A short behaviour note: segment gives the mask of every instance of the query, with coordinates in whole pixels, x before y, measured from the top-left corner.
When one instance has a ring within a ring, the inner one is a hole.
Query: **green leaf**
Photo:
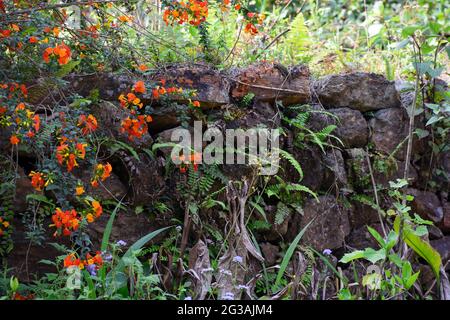
[[[60,77],[64,77],[70,73],[76,67],[80,64],[81,60],[73,60],[69,62],[61,67],[55,74],[55,76]]]
[[[375,250],[371,248],[368,248],[364,250],[364,258],[374,264],[377,262],[386,258],[386,252],[384,248],[383,248],[379,250]]]
[[[278,150],[281,157],[285,159],[296,169],[299,174],[300,178],[299,179],[300,182],[302,180],[304,175],[301,166],[297,160],[288,152],[284,150],[280,149]]]
[[[115,217],[121,206],[121,202],[120,201],[114,209],[109,218],[103,234],[101,246],[101,252],[106,251],[107,247],[109,243],[113,225]]]
[[[385,242],[381,235],[374,229],[369,226],[367,226],[368,230],[371,234],[377,241],[380,245],[380,247],[384,248],[385,246]]]
[[[438,252],[428,243],[423,240],[412,232],[408,225],[405,225],[402,233],[403,239],[408,246],[412,249],[429,264],[433,271],[437,279],[439,280],[440,276],[441,258]],[[400,218],[401,217],[397,216],[394,222],[394,229],[399,235],[400,223]]]
[[[310,226],[314,219],[313,219],[300,231],[296,237],[292,242],[289,247],[283,259],[278,272],[275,283],[273,287],[273,291],[276,291],[287,267],[289,262],[292,257],[299,242],[309,226]]]
[[[411,26],[406,26],[402,31],[402,37],[406,37],[405,38],[413,35],[415,31],[419,29],[421,27],[417,25],[409,25]]]
[[[362,250],[356,250],[350,253],[346,253],[340,260],[340,262],[344,263],[348,263],[354,260],[364,258],[364,251]]]

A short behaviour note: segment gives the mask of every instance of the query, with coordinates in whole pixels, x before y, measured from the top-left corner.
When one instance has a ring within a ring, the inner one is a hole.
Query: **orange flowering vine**
[[[47,187],[52,181],[52,179],[47,174],[40,172],[31,171],[29,175],[30,178],[31,176],[31,183],[34,189],[38,191],[42,191],[44,187]]]
[[[60,143],[60,144],[57,148],[56,156],[57,160],[60,165],[66,165],[68,172],[72,172],[73,168],[78,166],[77,159],[84,159],[86,152],[85,147],[88,145],[84,143],[77,143],[73,146],[66,143],[64,138]]]
[[[163,15],[163,19],[166,25],[172,25],[176,23],[181,25],[185,23],[188,23],[194,26],[198,26],[205,21],[208,15],[208,1],[204,0],[203,1],[197,0],[184,0],[182,1],[176,0],[171,2],[172,3],[165,8]]]
[[[83,135],[86,135],[91,133],[95,131],[98,127],[97,119],[91,114],[87,115],[89,116],[84,115],[80,115],[78,122],[78,126],[83,128],[81,130]]]
[[[97,253],[93,256],[89,253],[87,254],[85,259],[80,259],[82,258],[77,257],[75,253],[71,253],[67,255],[64,259],[63,263],[65,268],[73,267],[73,266],[77,267],[81,270],[85,269],[89,271],[91,275],[95,275],[97,270],[101,268],[104,262],[102,256],[100,252],[95,252]]]
[[[60,65],[64,65],[68,63],[71,59],[71,51],[69,47],[63,43],[62,43],[54,47],[49,47],[44,50],[43,56],[43,60],[47,63],[49,63],[52,56],[54,56],[58,57],[58,62]]]
[[[95,168],[94,175],[91,181],[91,185],[94,187],[98,187],[98,182],[99,180],[104,181],[109,177],[112,171],[112,167],[111,164],[107,163],[105,165],[101,164],[97,164],[97,166]]]
[[[152,117],[148,115],[138,115],[136,119],[133,119],[129,117],[123,120],[121,125],[121,129],[120,129],[122,133],[127,133],[128,137],[130,141],[134,140],[134,138],[142,138],[142,136],[148,132],[148,127],[147,123],[153,121]]]
[[[60,235],[69,236],[73,233],[71,232],[78,230],[80,223],[80,217],[77,212],[73,209],[65,211],[63,211],[59,208],[57,208],[53,216],[52,215],[52,220],[53,224],[51,225],[57,228],[54,234],[55,237]]]

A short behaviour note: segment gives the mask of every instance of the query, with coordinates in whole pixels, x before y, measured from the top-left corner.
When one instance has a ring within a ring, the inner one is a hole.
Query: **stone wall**
[[[404,176],[409,118],[407,110],[408,93],[404,94],[397,90],[401,84],[388,81],[383,76],[360,72],[327,76],[320,79],[312,79],[306,66],[283,67],[277,64],[263,62],[245,68],[221,72],[203,65],[177,65],[153,72],[150,77],[195,90],[203,112],[212,124],[222,129],[233,128],[247,128],[263,125],[273,128],[283,125],[286,133],[282,138],[282,148],[291,153],[302,166],[304,177],[300,183],[310,188],[319,195],[320,202],[308,197],[302,203],[302,213],[293,213],[280,225],[273,224],[272,229],[256,234],[268,265],[276,262],[280,241],[291,241],[304,226],[314,219],[303,238],[303,243],[321,250],[328,249],[339,253],[348,248],[362,248],[373,243],[365,225],[380,229],[378,212],[367,204],[357,200],[359,195],[373,196],[372,169],[374,182],[381,188],[388,188],[388,182]],[[132,242],[152,230],[171,224],[173,216],[181,220],[183,216],[175,186],[181,174],[165,175],[165,162],[169,161],[167,152],[160,150],[155,158],[150,158],[143,150],[151,147],[155,141],[162,142],[168,141],[172,130],[181,125],[176,110],[156,105],[152,114],[154,121],[150,126],[150,133],[142,139],[131,142],[131,146],[139,153],[140,161],[124,152],[116,154],[112,178],[107,181],[104,189],[95,190],[95,196],[105,200],[125,197],[130,210],[119,214],[113,230],[113,238]],[[427,138],[419,139],[415,136],[409,174],[410,182],[408,193],[415,196],[411,206],[422,218],[433,221],[436,227],[430,229],[430,240],[446,261],[450,258],[450,220],[449,181],[437,180],[433,190],[427,185],[429,164],[439,165],[450,178],[450,156],[448,152],[437,159],[430,160],[431,153]],[[91,109],[105,135],[117,140],[130,143],[119,131],[120,121],[128,115],[117,103],[117,97],[136,81],[132,77],[105,74],[92,76],[68,78],[68,91],[86,96],[93,88],[97,88],[102,101]],[[46,271],[36,263],[41,259],[49,259],[56,254],[48,245],[29,247],[24,238],[24,232],[19,216],[26,208],[25,196],[33,191],[25,173],[18,181],[14,207],[18,214],[14,239],[16,247],[8,258],[9,267],[15,268],[24,277],[35,271]],[[295,118],[299,112],[289,106],[308,104],[311,111],[306,127],[316,133],[332,123],[338,127],[332,132],[343,144],[332,138],[336,147],[327,147],[323,150],[311,142],[300,148],[293,143],[301,131],[281,120],[280,111],[288,118]],[[166,215],[151,217],[134,214],[134,207],[149,204],[162,197],[173,203],[173,210]],[[94,247],[99,245],[107,219],[106,215],[89,230]],[[298,175],[292,167],[285,163],[279,175],[287,181],[298,182]],[[239,179],[246,174],[245,168],[228,170],[223,168],[224,174],[233,179]],[[269,200],[264,210],[272,223],[278,203]],[[380,206],[388,209],[391,200],[380,193]],[[255,95],[245,107],[239,102],[250,93]],[[423,115],[418,115],[415,120],[416,127],[424,127]],[[8,149],[3,137],[0,147],[6,153]],[[54,242],[49,233],[47,242]],[[25,255],[29,266],[24,268]],[[80,179],[90,179],[81,173]],[[46,101],[32,101],[37,104]],[[179,104],[187,102],[180,99]]]

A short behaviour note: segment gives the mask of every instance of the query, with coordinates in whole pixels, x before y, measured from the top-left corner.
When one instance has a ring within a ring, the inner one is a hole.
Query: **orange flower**
[[[26,108],[24,103],[19,103],[16,108],[15,110],[16,112],[21,110],[25,110],[25,108]]]
[[[67,162],[67,171],[70,172],[74,169],[73,168],[78,166],[78,164],[76,160],[76,156],[73,154],[69,154],[69,156]]]
[[[78,126],[84,126],[82,129],[82,134],[85,135],[86,135],[96,130],[98,126],[97,119],[91,114],[86,117],[85,115],[80,115],[78,123]]]
[[[10,138],[10,143],[13,145],[15,145],[19,144],[20,140],[16,135],[12,135]]]
[[[77,143],[75,148],[78,152],[77,153],[77,157],[81,159],[83,159],[85,158],[85,154],[86,154],[85,148],[87,145],[88,144],[78,143]]]
[[[43,173],[32,171],[31,171],[29,175],[31,178],[31,183],[33,187],[35,190],[40,191],[46,186],[47,182]]]
[[[85,193],[84,187],[82,185],[78,185],[75,189],[75,195],[78,196],[79,196]]]
[[[38,132],[40,128],[40,119],[39,115],[34,115],[33,120],[33,126],[35,130],[35,132]]]
[[[38,39],[36,37],[32,36],[29,38],[29,43],[34,44],[38,42]]]
[[[244,31],[247,33],[251,33],[249,34],[254,35],[258,34],[258,31],[256,27],[251,23],[247,23]]]
[[[58,62],[60,65],[64,65],[68,63],[71,59],[71,51],[69,47],[63,43],[60,44],[53,48],[51,47],[45,49],[43,55],[43,60],[47,63],[51,62],[50,61],[50,56],[54,55],[59,57],[58,58]]]
[[[89,223],[95,222],[93,221],[95,220],[93,215],[90,213],[86,215],[86,219],[88,222]]]
[[[55,236],[62,234],[68,237],[74,231],[76,231],[79,227],[80,222],[79,217],[77,213],[74,209],[65,211],[63,211],[59,208],[57,208],[54,215],[52,217],[53,227],[54,225],[57,229],[54,235]]]
[[[192,104],[194,107],[200,107],[200,102],[198,101],[193,101]]]
[[[128,16],[123,15],[118,18],[121,22],[127,23],[125,22],[129,22],[133,19],[132,18]]]
[[[49,47],[44,50],[43,56],[43,60],[47,63],[51,62],[50,61],[50,57],[53,53],[53,48]]]
[[[143,64],[139,65],[138,69],[143,72],[147,71],[148,70],[149,70],[148,66],[144,65],[146,64]]]
[[[53,29],[53,33],[55,37],[58,37],[60,32],[60,29],[58,27],[54,27]]]
[[[145,92],[146,94],[146,89],[145,85],[143,81],[139,81],[135,83],[134,88],[133,88],[135,92],[144,94]]]
[[[91,202],[92,208],[96,218],[100,217],[103,211],[102,207],[98,201],[94,200]]]
[[[70,61],[71,57],[71,51],[69,47],[63,43],[54,48],[54,54],[58,56],[59,56],[58,62],[60,65],[64,65],[68,63]]]

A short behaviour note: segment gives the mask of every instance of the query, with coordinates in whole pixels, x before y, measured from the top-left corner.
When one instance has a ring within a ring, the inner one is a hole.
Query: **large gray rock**
[[[369,123],[372,133],[370,138],[376,150],[381,152],[387,155],[391,155],[395,151],[394,157],[401,160],[405,160],[407,141],[404,140],[408,135],[408,130],[409,118],[406,110],[402,108],[398,108],[394,109],[384,109],[379,111],[374,114],[374,118],[371,119]],[[402,143],[402,146],[398,146]]]
[[[379,215],[377,210],[366,204],[356,200],[352,202],[352,206],[349,212],[349,219],[353,230],[354,229],[359,228],[368,225],[379,222]]]
[[[400,99],[393,82],[386,80],[383,76],[371,73],[356,72],[352,73],[327,76],[318,80],[314,84],[314,89],[320,102],[327,108],[332,108],[347,107],[361,111],[361,112],[370,111],[386,108],[400,107]]]
[[[450,259],[450,236],[447,236],[440,239],[436,240],[430,242],[433,248],[437,250],[441,256],[443,264],[445,265]]]
[[[348,210],[343,205],[339,203],[335,197],[329,195],[319,197],[319,203],[314,199],[307,200],[305,204],[303,217],[301,218],[300,229],[304,228],[307,224],[313,221],[306,230],[302,240],[305,245],[310,245],[318,250],[330,249],[334,249],[342,247],[345,238],[350,232],[350,226],[348,216]]]
[[[414,198],[411,203],[412,208],[415,213],[419,214],[422,218],[430,220],[436,223],[440,222],[443,218],[443,208],[439,199],[433,192],[427,191],[423,191],[411,188],[406,190],[407,194],[414,196]]]
[[[345,148],[355,148],[362,147],[366,146],[368,142],[369,132],[368,125],[366,120],[363,116],[361,112],[348,108],[340,108],[336,109],[330,109],[329,112],[333,113],[337,117],[336,122],[337,128],[331,133],[338,137],[343,143]]]
[[[343,187],[347,186],[347,174],[345,168],[345,163],[341,151],[337,149],[332,149],[325,154],[323,158],[323,162],[325,166],[324,175],[324,179],[321,186],[323,190],[329,190],[335,187]]]

